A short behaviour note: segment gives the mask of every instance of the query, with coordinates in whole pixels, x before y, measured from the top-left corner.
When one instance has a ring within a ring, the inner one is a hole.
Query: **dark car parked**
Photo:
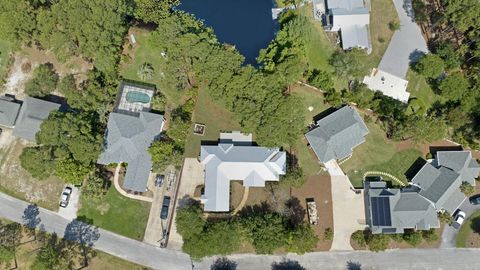
[[[169,196],[165,196],[163,200],[161,213],[160,214],[160,218],[164,220],[167,219],[168,215],[168,212],[171,198]]]
[[[470,198],[469,200],[472,205],[479,205],[480,203],[480,194],[476,194],[478,195],[475,195],[471,197]]]

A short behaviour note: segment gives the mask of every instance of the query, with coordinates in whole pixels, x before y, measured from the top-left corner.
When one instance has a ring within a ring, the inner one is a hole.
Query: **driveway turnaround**
[[[350,237],[352,233],[358,230],[362,230],[366,228],[365,219],[365,213],[363,193],[356,194],[352,189],[353,188],[348,177],[345,175],[336,161],[330,161],[325,164],[331,178],[332,201],[333,209],[334,237],[331,248],[332,251],[337,250],[352,250],[350,243]]]
[[[58,214],[62,217],[70,221],[76,218],[79,205],[80,191],[81,190],[77,187],[72,187],[72,193],[69,200],[67,207],[63,208],[64,207],[59,207]],[[60,193],[59,195],[59,201],[60,199]]]
[[[457,235],[459,230],[458,230],[451,226],[446,225],[442,233],[442,241],[440,247],[441,248],[452,248],[456,247],[456,241]],[[480,205],[471,205],[467,197],[467,199],[460,205],[459,209],[465,212],[467,218],[476,211],[480,209]]]
[[[309,253],[301,256],[289,254],[285,256],[265,256],[249,254],[232,255],[227,258],[235,262],[238,270],[265,270],[272,269],[272,264],[288,261],[297,262],[307,270],[351,269],[388,269],[392,270],[401,269],[477,269],[478,261],[480,254],[480,249],[403,249],[376,253],[365,251],[345,251]],[[100,238],[94,243],[94,248],[132,262],[160,270],[210,270],[212,263],[217,258],[207,258],[200,262],[191,261],[189,257],[182,252],[159,248],[106,231],[99,228]],[[18,222],[22,222],[23,211],[30,204],[4,194],[0,192],[0,216]],[[47,232],[55,232],[61,236],[70,222],[51,211],[39,208],[41,221]]]

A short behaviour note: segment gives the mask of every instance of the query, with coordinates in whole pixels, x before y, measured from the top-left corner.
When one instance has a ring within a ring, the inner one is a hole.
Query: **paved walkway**
[[[153,202],[153,198],[139,195],[130,194],[128,193],[120,186],[119,181],[119,173],[121,168],[121,164],[119,163],[116,168],[114,175],[114,179],[113,180],[115,188],[120,194],[126,197],[133,199],[149,202]]]
[[[330,174],[331,180],[332,199],[333,211],[334,235],[331,250],[351,250],[353,249],[350,244],[350,237],[353,232],[365,229],[365,217],[364,198],[363,193],[357,194],[350,189],[353,188],[349,179],[343,172],[336,161],[331,161],[324,164]]]
[[[234,215],[240,211],[244,206],[247,200],[248,200],[249,192],[249,187],[245,187],[244,185],[244,191],[241,202],[239,204],[234,210],[232,213],[232,215]]]

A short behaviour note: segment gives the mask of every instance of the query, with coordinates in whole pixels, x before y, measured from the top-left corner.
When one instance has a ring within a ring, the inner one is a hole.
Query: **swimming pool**
[[[126,95],[126,100],[131,103],[149,103],[150,101],[150,96],[147,94],[141,92],[133,91],[129,91]]]

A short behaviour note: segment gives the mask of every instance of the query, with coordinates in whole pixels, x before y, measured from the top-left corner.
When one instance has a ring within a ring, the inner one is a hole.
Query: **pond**
[[[235,45],[237,49],[246,59],[246,63],[251,64],[255,64],[260,49],[267,47],[270,42],[274,37],[276,23],[272,18],[273,0],[181,0],[181,4],[178,9],[194,14],[197,18],[203,20],[206,25],[213,28],[220,42]]]

